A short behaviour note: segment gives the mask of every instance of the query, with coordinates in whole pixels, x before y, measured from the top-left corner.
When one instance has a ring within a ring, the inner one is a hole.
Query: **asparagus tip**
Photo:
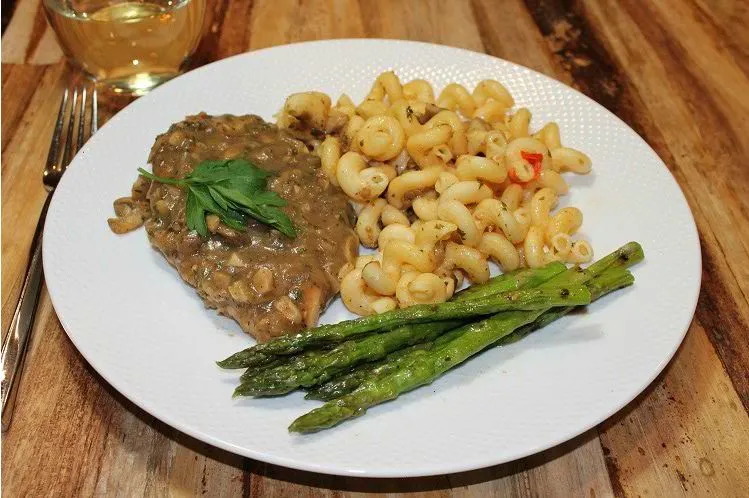
[[[288,430],[289,432],[294,433],[304,433],[306,432],[300,424],[298,419],[296,419],[289,425]]]
[[[294,433],[307,434],[316,432],[333,426],[336,422],[330,423],[332,422],[325,417],[320,419],[318,409],[315,409],[295,419],[288,427],[288,431]]]

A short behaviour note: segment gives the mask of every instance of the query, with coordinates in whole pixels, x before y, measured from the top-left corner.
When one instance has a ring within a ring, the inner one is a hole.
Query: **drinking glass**
[[[43,0],[46,14],[65,54],[71,62],[97,81],[109,87],[116,93],[132,95],[142,95],[157,85],[173,77],[182,71],[196,48],[203,32],[203,22],[206,9],[206,0],[148,0],[144,1],[98,0]]]

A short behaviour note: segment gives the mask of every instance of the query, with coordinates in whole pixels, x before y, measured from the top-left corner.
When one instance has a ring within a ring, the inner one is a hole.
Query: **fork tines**
[[[98,122],[97,93],[95,83],[84,80],[70,86],[64,90],[45,168],[43,178],[45,186],[50,190],[55,188],[62,174],[74,156],[86,141],[98,129]]]

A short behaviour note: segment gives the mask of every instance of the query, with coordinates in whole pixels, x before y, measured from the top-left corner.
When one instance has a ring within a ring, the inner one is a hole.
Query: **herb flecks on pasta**
[[[570,191],[563,173],[588,174],[592,161],[582,152],[563,145],[558,124],[550,121],[534,132],[531,128],[532,113],[525,107],[516,108],[511,92],[496,80],[483,80],[471,91],[454,82],[438,93],[424,79],[402,83],[393,71],[380,73],[363,102],[357,104],[344,94],[333,104],[328,96],[317,91],[289,95],[278,118],[278,126],[326,133],[315,150],[331,183],[338,185],[351,199],[360,214],[355,228],[362,244],[378,250],[341,269],[341,295],[346,307],[356,314],[367,315],[413,305],[448,301],[465,277],[475,284],[489,279],[489,261],[495,261],[505,272],[524,267],[539,267],[553,261],[575,264],[591,261],[594,253],[589,242],[574,237],[583,222],[582,211],[571,206],[556,210],[559,198]]]

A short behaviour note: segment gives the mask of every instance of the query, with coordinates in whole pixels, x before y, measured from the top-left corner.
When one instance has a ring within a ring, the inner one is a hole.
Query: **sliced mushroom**
[[[231,284],[228,288],[229,293],[234,300],[241,303],[248,303],[252,301],[254,294],[247,283],[242,279],[238,279]]]
[[[255,291],[260,295],[266,294],[272,290],[273,286],[273,274],[270,269],[265,267],[261,267],[257,271],[252,278],[252,286]]]
[[[107,220],[111,230],[115,233],[120,234],[126,233],[141,227],[144,222],[144,217],[139,204],[134,201],[130,196],[117,199],[114,203],[114,210],[117,217],[111,218]]]
[[[281,296],[273,304],[274,308],[281,313],[281,315],[294,325],[301,323],[303,317],[302,316],[301,312],[295,303],[287,296]]]
[[[317,324],[322,306],[322,290],[317,286],[312,285],[304,290],[302,298],[302,307],[304,320],[306,327],[312,327]]]

